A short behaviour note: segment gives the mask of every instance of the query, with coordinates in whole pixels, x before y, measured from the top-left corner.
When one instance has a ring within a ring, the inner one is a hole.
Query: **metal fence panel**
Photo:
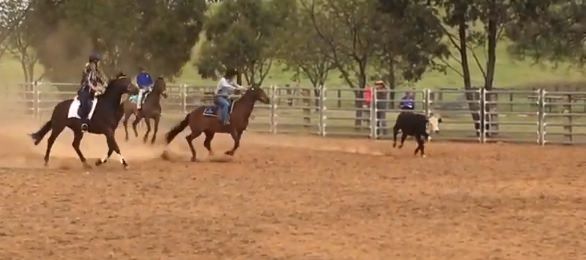
[[[485,142],[535,142],[541,144],[586,144],[586,92],[564,92],[560,91],[495,89],[488,91],[481,89],[466,90],[458,89],[443,89],[433,90],[425,89],[414,92],[416,103],[415,112],[429,115],[433,113],[442,115],[441,134],[433,135],[433,139]],[[270,133],[295,133],[314,134],[322,136],[356,136],[377,139],[387,139],[392,137],[392,128],[397,116],[401,111],[399,105],[402,95],[398,90],[374,89],[371,98],[365,97],[365,89],[335,88],[320,86],[316,88],[293,87],[287,86],[267,86],[263,88],[271,100],[270,104],[257,103],[251,117],[249,130]],[[75,97],[78,84],[72,83],[59,83],[36,82],[20,84],[22,90],[18,94],[19,99],[10,99],[4,102],[10,102],[21,108],[20,112],[45,120],[59,101]],[[212,105],[214,87],[185,84],[167,84],[168,98],[162,99],[163,117],[167,120],[180,120],[185,114],[202,105]]]

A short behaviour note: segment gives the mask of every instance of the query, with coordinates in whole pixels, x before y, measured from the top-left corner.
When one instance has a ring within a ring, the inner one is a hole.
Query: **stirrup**
[[[87,131],[88,129],[89,128],[87,123],[82,123],[81,126],[81,130],[83,131]]]

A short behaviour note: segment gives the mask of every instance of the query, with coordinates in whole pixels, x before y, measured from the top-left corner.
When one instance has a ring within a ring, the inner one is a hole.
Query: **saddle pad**
[[[218,113],[218,107],[214,105],[212,106],[207,106],[204,108],[203,115],[205,116],[212,117],[216,117],[218,116],[217,111]],[[233,99],[230,103],[229,110],[230,110],[230,114],[232,113],[234,106],[234,101]]]
[[[68,113],[68,118],[76,118],[80,119],[79,114],[78,116],[78,111],[81,103],[80,102],[76,96],[73,100],[69,108]],[[89,119],[91,119],[95,111],[95,107],[96,109],[98,99],[95,97],[92,102],[92,107],[88,116]]]
[[[132,103],[137,104],[138,100],[138,95],[132,95],[129,97],[129,101]]]

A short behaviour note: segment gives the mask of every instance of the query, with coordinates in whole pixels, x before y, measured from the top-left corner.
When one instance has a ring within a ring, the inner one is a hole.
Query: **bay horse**
[[[88,126],[88,132],[94,134],[102,134],[106,136],[108,151],[106,156],[95,163],[98,166],[106,162],[114,151],[117,153],[124,168],[128,166],[127,162],[121,154],[119,147],[115,139],[115,131],[122,116],[121,98],[123,94],[134,94],[138,93],[138,89],[125,74],[119,73],[114,79],[110,80],[104,94],[97,96],[97,103],[95,109]],[[55,140],[66,127],[70,128],[74,134],[74,139],[72,145],[80,160],[85,168],[91,168],[81,151],[80,146],[84,133],[81,128],[82,121],[77,118],[68,118],[68,111],[74,99],[69,99],[59,103],[55,106],[50,120],[45,123],[40,130],[30,135],[33,139],[35,146],[39,144],[47,133],[51,130],[51,134],[47,142],[47,146],[44,159],[46,167],[48,165],[50,153]]]
[[[166,88],[166,82],[162,77],[158,77],[154,84],[152,91],[146,96],[140,112],[137,108],[137,103],[131,101],[131,96],[129,95],[127,99],[123,103],[124,118],[123,122],[125,133],[125,140],[129,141],[128,128],[128,120],[134,113],[135,119],[132,124],[133,129],[136,137],[138,137],[137,126],[140,121],[144,118],[147,126],[147,131],[142,139],[145,144],[148,140],[148,136],[151,130],[150,119],[154,119],[154,132],[151,141],[151,145],[155,142],[161,116],[162,109],[160,104],[161,96],[167,99]],[[140,102],[140,100],[136,100],[136,102]]]
[[[233,148],[225,152],[226,155],[233,156],[239,145],[242,134],[248,125],[250,116],[257,100],[265,104],[270,103],[270,100],[263,89],[257,86],[252,86],[237,100],[232,103],[231,107],[232,111],[230,117],[230,121],[228,125],[223,125],[217,116],[204,115],[205,110],[211,108],[208,106],[201,106],[195,109],[187,115],[183,121],[182,121],[166,134],[166,143],[168,144],[182,131],[189,125],[191,132],[186,138],[188,144],[192,155],[191,159],[192,163],[196,161],[196,153],[192,141],[204,132],[206,137],[204,141],[204,146],[212,156],[211,141],[216,133],[225,133],[230,134],[234,141]],[[217,108],[215,113],[217,114]]]

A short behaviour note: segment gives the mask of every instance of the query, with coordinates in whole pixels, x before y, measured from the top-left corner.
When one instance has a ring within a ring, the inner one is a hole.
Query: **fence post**
[[[376,113],[378,112],[377,109],[377,105],[378,101],[377,98],[379,89],[375,87],[374,87],[370,93],[372,94],[370,105],[369,111],[370,109],[370,136],[373,140],[378,138],[378,118]],[[363,95],[363,100],[364,98],[364,93]]]
[[[481,144],[486,142],[487,131],[486,126],[487,128],[486,117],[486,91],[483,87],[479,89],[480,115],[480,140]]]
[[[271,100],[269,116],[270,116],[270,124],[269,128],[271,133],[273,134],[277,134],[277,123],[276,119],[277,99],[278,97],[277,92],[277,88],[275,85],[271,85]]]
[[[185,114],[187,114],[187,85],[185,84],[181,84],[180,87],[180,94],[182,99],[181,103],[183,112]]]
[[[320,135],[322,136],[326,136],[326,115],[325,110],[327,110],[325,100],[326,102],[326,88],[325,84],[320,86],[319,105],[319,123]]]
[[[39,83],[36,81],[34,81],[33,84],[33,108],[34,118],[37,119],[40,117],[40,96]]]
[[[424,93],[423,91],[424,97],[424,104],[423,104],[426,116],[428,116],[429,117],[431,113],[431,102],[430,98],[431,94],[431,90],[429,89],[424,89]]]
[[[538,107],[538,142],[541,146],[545,145],[546,126],[545,117],[545,106],[546,104],[545,99],[545,95],[546,91],[543,89],[539,89],[538,92],[538,101],[537,99]]]

